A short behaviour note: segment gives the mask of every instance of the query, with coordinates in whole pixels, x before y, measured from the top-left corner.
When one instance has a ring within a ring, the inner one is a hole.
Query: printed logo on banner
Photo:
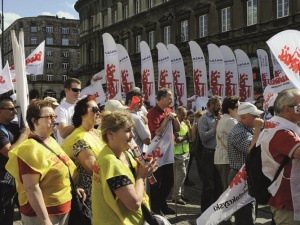
[[[168,77],[168,71],[166,70],[161,70],[160,73],[160,85],[159,89],[166,87],[167,88],[172,88],[172,83],[168,82],[166,82],[166,77]]]
[[[300,75],[300,52],[298,48],[298,46],[295,50],[295,51],[291,53],[289,52],[290,48],[289,46],[283,46],[285,47],[281,50],[281,54],[279,56],[278,54],[278,59],[281,61],[293,71],[299,75]]]
[[[108,63],[107,65],[106,71],[107,79],[108,95],[109,99],[115,97],[118,91],[119,84],[119,80],[117,79],[115,79],[115,74],[116,70],[115,69],[115,65],[113,64],[109,65]]]
[[[133,82],[128,82],[128,78],[129,74],[128,75],[128,70],[121,70],[121,75],[123,90],[126,94],[127,93],[133,88]]]
[[[240,101],[243,102],[248,98],[251,96],[252,86],[250,85],[246,85],[246,80],[248,80],[248,76],[245,74],[241,74],[240,77]]]
[[[202,83],[201,84],[200,79],[202,76],[202,71],[199,69],[195,69],[194,72],[194,77],[195,91],[197,96],[202,96],[200,97],[206,96],[205,90],[206,88],[206,83]]]
[[[184,88],[184,83],[180,83],[179,84],[178,79],[180,76],[180,71],[175,70],[174,72],[173,70],[173,75],[174,81],[177,97],[177,99],[179,103],[179,105],[183,105],[182,99]]]
[[[211,71],[211,84],[212,94],[215,95],[223,96],[223,86],[225,85],[218,83],[218,79],[220,78],[220,72],[216,70],[217,71]]]
[[[3,78],[3,76],[0,76],[0,83],[3,84],[6,82]]]
[[[149,101],[149,96],[153,95],[152,94],[153,82],[149,82],[150,72],[150,71],[151,70],[147,69],[143,71],[142,80],[143,86],[142,84],[143,88],[143,93],[144,99],[145,101]]]
[[[231,71],[226,71],[225,74],[225,96],[229,96],[236,95],[236,88],[237,84],[233,83],[232,84],[233,72]]]

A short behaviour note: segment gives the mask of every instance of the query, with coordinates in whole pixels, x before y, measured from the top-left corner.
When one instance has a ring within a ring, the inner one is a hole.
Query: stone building
[[[282,30],[291,29],[299,29],[300,21],[300,2],[293,0],[186,0],[84,0],[78,0],[75,5],[80,17],[80,53],[81,67],[77,74],[82,79],[88,81],[93,74],[103,69],[104,61],[102,34],[106,32],[110,33],[117,43],[121,44],[127,49],[130,56],[137,84],[140,84],[140,63],[139,42],[143,40],[147,42],[151,49],[154,63],[154,70],[157,74],[157,53],[156,44],[160,42],[167,44],[172,43],[178,47],[184,59],[188,85],[188,93],[193,95],[192,66],[188,41],[193,40],[199,44],[207,58],[207,44],[228,45],[232,50],[241,49],[247,53],[252,63],[256,92],[262,92],[256,51],[258,48],[265,49],[269,54],[269,49],[265,42],[271,37]]]
[[[15,30],[17,38],[20,30],[23,29],[24,35],[25,57],[29,56],[32,51],[37,48],[37,46],[45,40],[45,44],[44,73],[40,75],[27,75],[28,79],[29,91],[30,98],[37,96],[41,97],[50,96],[60,99],[63,89],[63,84],[68,76],[76,76],[76,72],[80,66],[80,62],[79,35],[80,31],[79,26],[79,20],[60,18],[56,16],[40,16],[36,17],[31,17],[21,18],[13,22],[4,32],[3,49],[4,61],[8,60],[9,65],[13,65],[13,53],[11,37],[11,30]]]

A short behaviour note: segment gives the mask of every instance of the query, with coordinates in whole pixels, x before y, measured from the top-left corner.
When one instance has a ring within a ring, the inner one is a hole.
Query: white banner
[[[0,73],[0,94],[2,94],[9,91],[13,89],[13,86],[10,72],[9,67],[8,60],[5,66],[1,72]]]
[[[31,74],[36,75],[43,75],[44,64],[45,48],[45,41],[43,41],[25,60],[26,69],[26,73],[27,75]],[[10,68],[12,76],[13,78],[15,75],[15,67],[13,64]]]
[[[271,50],[270,53],[272,61],[273,67],[273,72],[274,78],[277,77],[285,76],[285,74],[283,70],[277,60]]]
[[[103,37],[104,55],[104,66],[106,75],[108,99],[118,99],[116,100],[122,99],[121,88],[121,84],[119,64],[119,59],[116,44],[113,38],[110,34],[106,33],[105,33],[101,36]]]
[[[294,85],[298,89],[300,89],[300,68],[299,64],[300,52],[299,48],[300,46],[300,32],[295,30],[287,30],[277,34],[268,40],[267,43],[278,62],[289,79]]]
[[[209,68],[210,84],[210,88],[212,91],[212,95],[217,95],[223,97],[225,97],[225,91],[224,93],[225,85],[225,68],[223,56],[219,48],[214,44],[208,44],[207,47],[208,47],[209,61]]]
[[[174,82],[174,86],[177,99],[177,102],[179,106],[187,106],[187,92],[186,77],[183,59],[181,54],[177,47],[172,44],[168,44],[170,45],[167,45],[168,50],[171,60],[172,71]]]
[[[155,136],[152,140],[150,144],[147,149],[146,154],[151,157],[155,157],[157,158],[157,162],[159,167],[165,165],[165,164],[169,164],[174,162],[174,151],[173,128],[172,123],[170,120],[165,130],[161,136]]]
[[[156,103],[156,98],[155,100],[156,95],[155,90],[155,84],[154,73],[152,57],[149,46],[148,45],[145,41],[141,41],[140,44],[141,64],[142,84],[142,88],[143,96],[145,101],[149,101],[150,105],[154,106]]]
[[[207,103],[209,99],[208,97],[197,97],[195,105],[196,105],[196,111],[200,110],[205,111],[207,107]]]
[[[127,51],[122,45],[118,44],[117,43],[117,47],[119,59],[120,73],[122,85],[123,92],[126,94],[135,86],[134,74],[133,73],[131,61],[128,55]]]
[[[218,225],[221,221],[226,220],[235,212],[242,207],[251,202],[256,200],[250,196],[249,196],[248,192],[247,179],[245,172],[245,164],[239,171],[236,175],[231,183],[225,192],[220,196],[218,200],[214,203],[205,211],[201,215],[197,220],[197,225]]]
[[[236,60],[235,56],[233,52],[228,46],[224,45],[223,45],[219,47],[224,59],[225,71],[225,96],[239,95],[239,86],[238,73]]]
[[[236,56],[238,70],[239,76],[239,90],[240,101],[243,102],[252,102],[254,99],[253,77],[252,67],[249,58],[243,50],[238,49],[234,51],[234,52]]]
[[[174,91],[172,70],[170,57],[169,54],[169,53],[165,45],[161,43],[158,43],[156,46],[158,50],[158,89],[160,89],[164,87],[168,88],[172,90],[172,92]]]
[[[194,41],[189,41],[190,50],[193,64],[193,70],[194,88],[195,94],[200,97],[206,97],[208,96],[207,73],[206,64],[203,52],[200,46]]]
[[[261,77],[262,89],[264,90],[268,84],[270,80],[270,73],[269,62],[268,55],[266,51],[262,49],[257,49],[258,61],[259,61],[260,73]]]
[[[93,76],[91,80],[91,84],[93,85],[94,84],[98,81],[101,81],[101,84],[106,84],[106,81],[105,70],[102,70],[94,75]]]
[[[103,89],[102,84],[100,80],[99,80],[89,86],[88,86],[82,90],[80,94],[81,96],[88,95],[94,95],[96,99],[96,103],[101,105],[105,103],[106,99],[106,97]]]

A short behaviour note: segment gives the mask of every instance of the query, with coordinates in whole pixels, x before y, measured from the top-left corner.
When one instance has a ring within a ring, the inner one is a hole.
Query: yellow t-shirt
[[[142,225],[144,222],[144,218],[142,214],[141,208],[134,212],[128,209],[112,192],[107,182],[108,179],[119,176],[127,176],[132,182],[135,186],[135,179],[129,167],[116,157],[110,148],[106,145],[100,152],[99,156],[94,166],[93,178],[92,185],[92,202],[93,220],[93,224],[102,225]],[[144,192],[143,203],[149,208],[148,201],[148,196]],[[129,156],[132,164],[134,168],[137,168],[137,162]]]
[[[6,165],[7,171],[15,178],[20,206],[27,204],[28,200],[20,178],[18,162],[18,157],[22,160],[31,168],[35,171],[41,174],[39,184],[46,207],[57,206],[67,202],[71,200],[71,189],[68,169],[64,163],[53,153],[35,140],[33,139],[28,139],[15,148],[8,152],[9,159]],[[57,142],[51,137],[48,146],[63,159],[69,167],[72,176],[73,176],[76,169],[75,165],[72,161],[61,148]]]

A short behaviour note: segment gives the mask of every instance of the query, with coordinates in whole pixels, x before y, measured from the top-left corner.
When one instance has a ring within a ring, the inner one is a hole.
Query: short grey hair
[[[296,95],[299,95],[300,97],[300,90],[294,88],[292,89],[287,89],[280,92],[275,100],[274,105],[274,110],[275,114],[279,114],[283,112],[285,106],[291,106],[296,105],[295,98]]]

